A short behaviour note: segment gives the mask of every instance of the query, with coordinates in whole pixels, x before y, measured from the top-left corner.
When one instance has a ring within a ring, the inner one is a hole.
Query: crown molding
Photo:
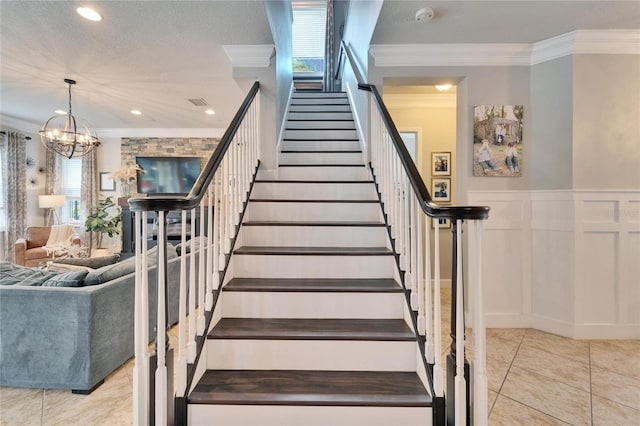
[[[370,51],[376,67],[407,66],[530,66],[569,55],[582,54],[619,54],[640,55],[640,30],[578,30],[532,44],[413,44],[391,45],[372,45]]]
[[[43,125],[37,123],[21,119],[4,115],[0,115],[0,128],[5,129],[9,129],[21,132],[33,134],[37,135]]]
[[[275,45],[224,45],[223,48],[230,60],[233,67],[266,68],[270,66],[270,60],[275,50]]]

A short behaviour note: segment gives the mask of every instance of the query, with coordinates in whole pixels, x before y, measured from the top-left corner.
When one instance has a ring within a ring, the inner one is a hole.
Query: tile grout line
[[[497,395],[489,411],[489,416],[492,411],[497,401],[499,396],[501,396],[501,392],[505,382],[506,382],[508,376],[510,371],[513,364],[526,335],[526,331],[524,332],[522,336],[517,348],[511,361],[508,368],[504,378],[498,390]]]
[[[540,413],[544,415],[552,418],[561,422],[565,424],[570,425],[571,423],[565,421],[555,416],[540,410],[534,407],[532,407],[522,402],[505,395],[500,395],[503,397],[531,409]]]
[[[594,421],[593,410],[593,399],[592,378],[592,370],[591,349],[591,343],[589,340],[588,344],[589,350],[589,393],[590,399],[589,397],[590,405],[590,417],[591,423],[590,421],[591,426],[593,426]]]

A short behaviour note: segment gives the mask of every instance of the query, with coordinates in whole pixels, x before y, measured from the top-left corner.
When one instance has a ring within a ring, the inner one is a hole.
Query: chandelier
[[[67,158],[78,157],[86,155],[95,149],[100,143],[95,132],[91,132],[84,121],[72,115],[71,100],[71,86],[76,84],[76,81],[71,79],[63,79],[68,85],[69,101],[68,114],[58,114],[50,118],[43,126],[39,132],[41,141],[46,148]]]

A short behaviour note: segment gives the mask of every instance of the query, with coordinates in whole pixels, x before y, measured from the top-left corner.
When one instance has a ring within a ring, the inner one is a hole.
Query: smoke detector
[[[433,19],[433,18],[435,14],[434,10],[430,7],[426,7],[417,11],[415,16],[415,20],[418,22],[427,22]]]

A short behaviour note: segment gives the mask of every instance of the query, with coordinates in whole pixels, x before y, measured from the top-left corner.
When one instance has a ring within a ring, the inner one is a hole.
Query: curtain
[[[86,217],[89,213],[87,206],[96,204],[98,200],[97,175],[97,149],[82,157],[82,165],[81,200],[81,217]],[[83,228],[82,242],[92,250],[97,242],[92,237],[91,233],[84,231],[84,225]]]
[[[5,252],[5,260],[15,261],[15,254],[14,245],[17,239],[23,237],[26,227],[26,144],[24,136],[14,132],[8,132],[2,135],[0,146],[0,151],[2,156],[3,202],[4,207],[2,211],[5,216],[6,229],[3,233]]]
[[[62,157],[51,150],[47,149],[46,152],[46,164],[45,187],[45,195],[58,194],[62,194],[62,190],[59,177],[61,166],[61,161]],[[53,219],[52,215],[46,215],[45,226],[53,226]]]
[[[325,44],[325,62],[323,91],[327,92],[331,92],[335,91],[335,84],[334,75],[335,71],[334,38],[334,19],[333,0],[328,0],[327,3],[326,37]]]

